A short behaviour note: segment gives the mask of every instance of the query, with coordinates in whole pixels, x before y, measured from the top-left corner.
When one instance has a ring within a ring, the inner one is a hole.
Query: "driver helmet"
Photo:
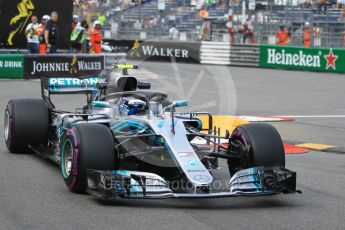
[[[120,113],[123,115],[128,115],[128,116],[132,115],[136,115],[141,112],[144,111],[145,111],[146,106],[146,102],[142,100],[133,98],[124,97],[120,99],[119,105]]]

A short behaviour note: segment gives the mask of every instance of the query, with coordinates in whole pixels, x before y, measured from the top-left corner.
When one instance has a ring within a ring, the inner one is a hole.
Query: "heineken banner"
[[[325,72],[345,72],[345,49],[327,48],[312,48],[296,47],[280,46],[276,46],[260,45],[260,67],[273,68],[282,68],[300,70],[307,70]]]
[[[71,31],[71,27],[73,6],[73,0],[58,0],[54,1],[46,0],[0,0],[0,20],[1,24],[0,43],[0,48],[26,48],[27,44],[27,40],[24,33],[27,26],[31,21],[31,17],[34,15],[38,17],[39,23],[43,15],[50,15],[52,11],[57,11],[59,15],[57,26],[60,34],[59,41],[59,48],[68,48],[69,39]]]
[[[24,56],[20,54],[1,54],[0,57],[0,78],[23,78],[24,66]]]
[[[97,75],[104,70],[104,62],[105,58],[104,55],[72,55],[74,54],[69,55],[64,54],[64,55],[25,55],[24,78],[29,79],[33,78],[50,77],[88,77]]]

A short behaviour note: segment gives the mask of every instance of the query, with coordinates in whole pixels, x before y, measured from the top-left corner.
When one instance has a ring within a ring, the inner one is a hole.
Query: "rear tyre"
[[[244,146],[250,146],[249,152],[248,156],[243,156],[239,161],[235,167],[232,162],[228,162],[230,174],[233,175],[237,170],[248,168],[262,166],[281,166],[285,167],[285,155],[283,143],[281,138],[277,130],[272,126],[267,124],[259,123],[251,123],[249,124],[241,125],[234,130],[231,137],[234,141],[238,141]]]
[[[66,185],[73,193],[85,193],[87,186],[86,169],[105,170],[115,170],[115,153],[114,140],[109,128],[101,124],[83,123],[80,124],[76,124],[73,128],[66,131],[61,138],[60,147],[61,160],[60,169]]]
[[[13,153],[21,153],[30,151],[28,145],[34,146],[38,146],[47,144],[48,138],[49,121],[48,108],[45,102],[41,99],[15,99],[9,101],[6,107],[4,115],[4,137],[6,145],[9,151]]]

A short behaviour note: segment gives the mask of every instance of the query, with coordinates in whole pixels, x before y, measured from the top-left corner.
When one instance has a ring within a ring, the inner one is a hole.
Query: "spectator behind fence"
[[[203,6],[199,13],[199,16],[202,18],[208,17],[209,15],[207,10],[207,6]]]
[[[201,40],[205,40],[209,37],[210,29],[210,21],[206,19],[209,15],[208,11],[207,10],[207,6],[203,6],[199,13],[200,19],[201,17],[202,23],[200,33]]]
[[[102,27],[103,26],[104,26],[106,22],[106,18],[107,19],[105,15],[103,14],[101,15],[97,18],[97,21],[99,21]]]
[[[38,29],[39,41],[39,53],[42,54],[47,54],[47,48],[44,36],[45,27],[47,23],[50,19],[50,16],[48,15],[44,15],[41,20],[41,22]]]
[[[37,54],[38,53],[39,45],[39,36],[38,31],[39,25],[37,21],[37,15],[36,17],[35,15],[31,17],[31,23],[26,27],[25,34],[27,38],[27,45],[29,53],[33,54]]]
[[[241,33],[243,37],[243,44],[249,44],[247,43],[254,44],[254,32],[249,28],[248,23],[244,23],[243,26],[244,27],[239,30],[239,33]]]
[[[134,28],[135,30],[139,30],[142,29],[142,26],[139,20],[136,20],[135,24],[134,22]]]
[[[73,52],[81,53],[82,51],[82,47],[84,43],[86,36],[88,33],[88,25],[85,19],[80,23],[80,26],[79,23],[73,31],[72,31],[70,39],[72,51]]]
[[[117,39],[118,33],[119,24],[116,18],[114,18],[110,21],[111,27],[111,37],[115,39]]]
[[[341,8],[342,10],[342,17],[345,17],[345,0],[337,0],[337,6]]]
[[[77,15],[73,15],[72,24],[72,31],[76,28],[79,23],[79,16]]]
[[[232,28],[228,28],[229,37],[229,41],[232,45],[233,44],[236,42],[235,37],[235,33],[236,33],[235,29],[231,27]]]
[[[151,18],[150,16],[149,23],[149,28],[153,28],[155,25],[155,20],[153,16]]]
[[[343,48],[344,47],[345,49],[345,31],[342,32]]]
[[[279,29],[276,34],[276,38],[278,46],[279,45],[284,46],[288,45],[291,39],[291,35],[289,31],[288,32],[288,28],[287,30],[284,25],[280,25]]]
[[[321,12],[325,13],[327,10],[327,4],[326,0],[318,0],[317,3],[318,8]]]
[[[50,53],[56,53],[57,51],[58,46],[59,32],[57,26],[58,14],[56,11],[52,11],[50,19],[51,18],[47,23],[45,29],[44,36],[47,46],[47,52]]]
[[[92,30],[90,37],[91,49],[91,53],[93,53],[97,54],[102,52],[102,39],[101,28],[101,24],[100,22],[96,20],[94,23],[94,27]]]
[[[178,29],[177,29],[175,24],[173,24],[173,25],[169,30],[169,38],[172,40],[177,40],[178,38],[179,33]]]
[[[152,27],[156,27],[157,25],[158,20],[157,17],[152,17]],[[162,23],[164,23],[164,18],[162,18]]]
[[[309,22],[306,22],[305,25],[305,30],[303,39],[304,41],[304,46],[306,47],[310,47],[311,43],[311,38],[312,40],[310,29]],[[314,27],[313,30],[313,39],[318,33],[319,35],[319,31],[318,28]]]

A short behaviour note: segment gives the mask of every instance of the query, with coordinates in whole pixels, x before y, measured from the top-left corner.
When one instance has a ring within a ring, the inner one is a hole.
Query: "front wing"
[[[274,167],[256,167],[242,170],[236,173],[230,180],[226,191],[218,192],[213,192],[212,185],[204,185],[204,189],[200,190],[197,186],[192,190],[188,190],[188,192],[175,192],[170,188],[170,184],[161,177],[155,174],[142,172],[120,170],[110,171],[88,170],[87,174],[88,180],[88,193],[100,199],[109,200],[113,200],[119,198],[135,199],[180,198],[220,198],[225,197],[248,196],[273,195],[283,193],[285,194],[299,192],[296,188],[296,173],[280,166]]]

